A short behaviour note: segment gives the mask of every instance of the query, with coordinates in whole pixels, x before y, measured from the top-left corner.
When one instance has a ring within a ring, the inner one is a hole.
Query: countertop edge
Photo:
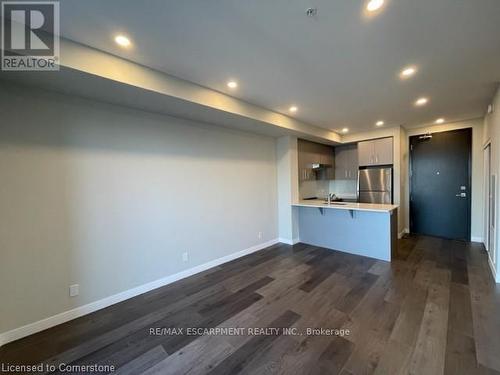
[[[400,207],[397,205],[385,205],[389,207],[385,208],[365,207],[360,207],[358,203],[348,203],[345,205],[329,205],[322,202],[321,203],[311,202],[312,203],[306,202],[299,202],[295,203],[292,203],[291,206],[300,207],[319,208],[330,209],[345,210],[362,211],[375,212],[386,213],[390,213]]]

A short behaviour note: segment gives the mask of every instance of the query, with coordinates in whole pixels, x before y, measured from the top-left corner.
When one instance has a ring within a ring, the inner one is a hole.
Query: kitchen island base
[[[386,261],[390,261],[397,252],[397,208],[384,211],[379,211],[340,209],[333,209],[329,207],[324,207],[298,206],[299,237],[301,242],[308,244],[373,258]]]

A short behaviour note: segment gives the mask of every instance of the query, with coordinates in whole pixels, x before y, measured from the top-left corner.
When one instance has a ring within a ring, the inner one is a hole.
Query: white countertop
[[[302,200],[297,203],[292,204],[292,206],[305,207],[310,207],[331,209],[350,210],[362,211],[379,212],[391,212],[399,207],[397,206],[399,205],[385,204],[359,203],[339,202],[333,202],[329,205],[325,200],[317,199],[319,200]]]

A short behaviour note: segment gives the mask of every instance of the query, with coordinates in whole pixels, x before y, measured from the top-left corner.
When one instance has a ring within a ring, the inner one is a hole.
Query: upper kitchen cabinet
[[[358,144],[358,158],[359,166],[364,166],[387,165],[393,164],[393,138],[391,137],[373,140],[360,142]]]
[[[339,146],[335,147],[335,180],[356,180],[358,172],[358,156],[357,145],[353,144],[351,145],[347,145]]]
[[[314,180],[319,179],[333,179],[334,154],[333,147],[299,139],[298,142],[298,159],[299,177],[300,181]]]

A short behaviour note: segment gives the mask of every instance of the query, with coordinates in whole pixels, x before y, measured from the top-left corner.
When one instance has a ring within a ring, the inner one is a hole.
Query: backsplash
[[[340,197],[345,198],[352,197],[350,198],[355,198],[357,194],[357,180],[329,180],[329,191],[335,194]]]
[[[326,198],[329,193],[333,193],[342,198],[351,199],[355,199],[357,192],[357,181],[353,180],[316,180],[312,181],[303,181],[299,183],[299,193],[300,199],[309,198],[311,197]]]
[[[312,181],[303,181],[299,183],[299,193],[300,199],[309,198],[311,197],[326,198],[329,192],[329,186],[330,180],[314,180]]]

